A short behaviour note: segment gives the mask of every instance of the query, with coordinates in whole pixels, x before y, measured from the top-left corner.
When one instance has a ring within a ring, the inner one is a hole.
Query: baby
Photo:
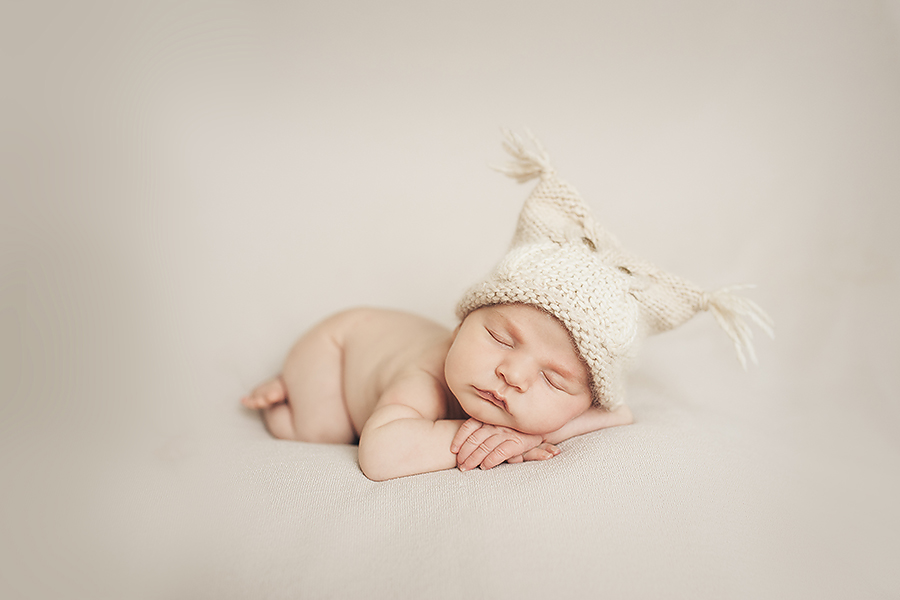
[[[359,465],[365,475],[374,481],[456,467],[463,471],[479,466],[485,470],[505,461],[542,460],[559,454],[555,444],[575,435],[631,422],[631,413],[624,405],[611,412],[593,405],[588,372],[563,324],[538,307],[522,304],[498,304],[473,310],[452,333],[434,322],[405,313],[373,309],[350,310],[327,319],[303,336],[289,353],[280,376],[258,387],[242,401],[247,407],[261,409],[268,429],[276,438],[329,443],[359,443]]]
[[[452,332],[436,323],[405,313],[374,309],[356,309],[337,314],[308,331],[289,352],[280,375],[256,388],[241,402],[250,409],[260,409],[269,432],[277,438],[311,442],[358,443],[361,472],[374,481],[457,467],[462,471],[530,460],[544,460],[559,454],[557,443],[577,435],[632,422],[632,414],[622,400],[622,379],[642,337],[676,327],[701,310],[711,310],[733,340],[742,364],[745,349],[754,361],[751,332],[741,317],[746,315],[771,334],[769,319],[756,304],[723,290],[710,294],[627,253],[591,216],[587,206],[575,190],[557,177],[542,146],[535,139],[536,152],[528,151],[519,138],[508,132],[505,146],[515,160],[501,170],[520,181],[541,178],[523,206],[509,252],[486,280],[472,287],[456,307],[460,323]]]

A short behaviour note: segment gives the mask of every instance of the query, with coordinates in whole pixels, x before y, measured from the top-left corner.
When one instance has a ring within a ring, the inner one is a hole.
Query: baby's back
[[[358,432],[372,413],[384,391],[399,380],[412,374],[428,373],[444,386],[443,365],[451,339],[451,332],[446,328],[430,320],[411,314],[392,310],[368,308],[355,308],[335,315],[322,324],[331,328],[335,340],[343,351],[342,379],[345,401],[352,421]],[[445,398],[434,398],[436,403],[445,403]]]

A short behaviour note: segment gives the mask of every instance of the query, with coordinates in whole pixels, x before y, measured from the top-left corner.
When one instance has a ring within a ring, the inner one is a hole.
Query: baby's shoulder
[[[424,418],[432,420],[447,418],[448,410],[447,391],[443,383],[442,379],[427,371],[417,369],[405,372],[393,380],[385,389],[381,395],[377,404],[379,407],[392,404],[397,404],[413,408]]]
[[[337,318],[341,322],[339,340],[344,353],[346,376],[371,382],[371,388],[379,398],[383,396],[389,401],[398,401],[408,398],[419,398],[424,402],[443,403],[444,389],[443,367],[452,336],[449,329],[433,321],[411,313],[381,308],[355,308],[343,312]]]
[[[443,367],[451,339],[450,330],[431,320],[409,313],[385,309],[362,308],[353,310],[351,314],[357,323],[347,340],[346,353],[363,358],[359,359],[370,365],[378,393],[377,405],[400,404],[416,409],[423,417],[434,419],[445,418],[447,411],[447,401],[448,391],[444,380]]]

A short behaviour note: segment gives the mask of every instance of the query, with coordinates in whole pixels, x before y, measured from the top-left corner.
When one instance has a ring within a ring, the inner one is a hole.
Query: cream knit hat
[[[732,339],[741,364],[746,367],[745,352],[756,362],[752,344],[752,331],[742,317],[747,317],[772,336],[772,322],[758,304],[730,293],[745,286],[736,286],[709,293],[678,277],[663,271],[625,251],[616,239],[594,220],[586,204],[575,189],[559,179],[540,143],[529,134],[536,151],[529,151],[518,136],[506,130],[504,147],[515,160],[497,169],[522,183],[535,178],[541,179],[522,207],[510,250],[487,279],[469,289],[456,308],[460,320],[478,308],[495,304],[518,303],[536,306],[555,316],[569,331],[580,354],[590,371],[594,404],[611,410],[622,404],[624,372],[636,353],[641,337],[675,328],[702,310],[709,310]]]

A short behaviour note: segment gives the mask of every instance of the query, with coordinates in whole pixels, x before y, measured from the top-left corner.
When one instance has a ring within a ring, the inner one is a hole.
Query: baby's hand
[[[479,466],[483,469],[489,469],[505,461],[514,463],[526,460],[543,460],[559,454],[559,450],[551,444],[544,443],[541,435],[524,433],[507,427],[486,424],[474,419],[469,419],[459,429],[451,444],[451,451],[457,454],[457,465],[462,472]]]

